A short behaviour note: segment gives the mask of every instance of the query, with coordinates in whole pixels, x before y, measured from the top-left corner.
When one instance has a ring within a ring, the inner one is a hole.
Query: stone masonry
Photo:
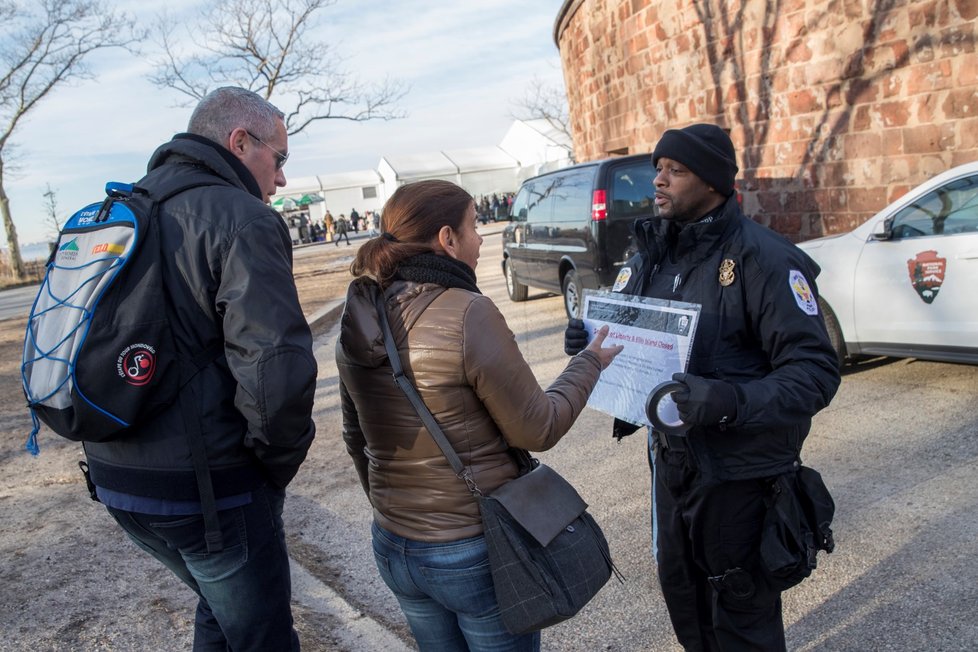
[[[576,158],[582,162],[618,154],[650,152],[664,129],[711,121],[729,130],[738,152],[738,185],[747,214],[796,241],[850,230],[922,181],[953,166],[978,159],[978,0],[566,0],[556,19],[555,34],[566,81]]]

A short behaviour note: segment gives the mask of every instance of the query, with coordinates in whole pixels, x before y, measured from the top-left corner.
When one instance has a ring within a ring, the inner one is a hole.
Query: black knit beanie
[[[656,146],[652,156],[652,162],[655,167],[659,158],[664,157],[674,160],[684,165],[706,183],[725,197],[733,193],[736,174],[738,170],[735,151],[731,140],[725,132],[714,124],[692,124],[682,129],[665,131]]]

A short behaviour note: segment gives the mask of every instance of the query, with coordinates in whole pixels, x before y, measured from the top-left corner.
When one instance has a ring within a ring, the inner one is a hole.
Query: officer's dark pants
[[[765,509],[763,497],[767,483],[763,479],[707,484],[687,461],[686,450],[674,445],[667,450],[659,445],[656,452],[655,487],[655,508],[658,524],[657,559],[660,584],[677,638],[688,652],[719,650],[725,652],[753,650],[771,652],[786,650],[782,617],[780,592],[770,588],[758,572],[760,536]],[[729,572],[738,568],[747,573]]]

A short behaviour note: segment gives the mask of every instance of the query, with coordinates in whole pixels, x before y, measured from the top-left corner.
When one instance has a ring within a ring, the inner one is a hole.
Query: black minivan
[[[587,288],[595,289],[612,286],[621,266],[635,250],[630,227],[635,219],[652,216],[654,192],[651,153],[606,159],[580,164],[530,178],[523,183],[511,206],[511,222],[503,232],[503,269],[510,298],[516,302],[526,300],[529,285],[562,294],[568,316],[579,317],[583,308],[582,291]]]

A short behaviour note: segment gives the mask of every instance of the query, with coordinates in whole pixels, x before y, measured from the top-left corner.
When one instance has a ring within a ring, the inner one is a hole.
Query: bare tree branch
[[[0,209],[11,254],[11,263],[17,278],[23,278],[24,272],[16,231],[4,185],[4,172],[12,138],[22,119],[57,87],[73,80],[91,79],[92,74],[85,64],[87,57],[97,50],[119,47],[133,51],[143,35],[130,29],[132,22],[125,14],[120,14],[99,0],[50,0],[30,1],[2,0],[0,4],[0,23],[4,32],[0,41]]]
[[[570,126],[569,110],[566,93],[563,87],[547,84],[538,77],[534,77],[526,89],[523,97],[513,102],[516,109],[513,113],[513,118],[521,120],[545,120],[552,128],[566,137],[568,142],[573,142]],[[561,144],[568,152],[569,156],[573,159],[573,147]]]
[[[185,51],[176,48],[178,26],[171,17],[162,17],[158,37],[162,52],[150,81],[160,87],[174,89],[186,96],[187,105],[197,101],[214,88],[225,85],[245,87],[276,103],[286,114],[286,125],[289,135],[301,132],[312,123],[327,119],[359,121],[396,119],[405,115],[395,107],[408,89],[398,81],[386,79],[375,85],[363,85],[341,67],[344,60],[332,47],[312,36],[322,11],[335,4],[335,0],[218,0],[192,24],[183,25]]]
[[[197,57],[188,57],[188,64],[181,69],[173,65],[166,66],[157,64],[157,73],[149,78],[157,86],[173,89],[188,96],[192,100],[197,100],[206,94],[206,84],[200,87],[196,86],[193,80],[187,74],[198,68],[206,72],[206,65]],[[179,52],[175,49],[173,35],[174,23],[165,12],[161,17],[160,26],[157,33],[157,40],[163,52],[161,61],[175,61],[179,56]]]
[[[47,224],[49,228],[49,235],[57,236],[61,229],[61,221],[58,214],[58,207],[56,194],[56,190],[51,187],[50,183],[46,183],[46,190],[43,194],[44,200],[43,204],[45,211],[47,220]]]

